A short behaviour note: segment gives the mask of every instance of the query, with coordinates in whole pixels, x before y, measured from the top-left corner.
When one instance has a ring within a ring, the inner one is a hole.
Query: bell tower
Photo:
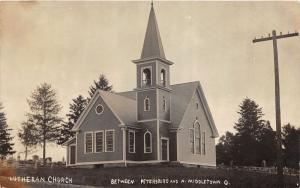
[[[137,118],[138,122],[155,121],[153,120],[170,122],[170,105],[171,101],[170,96],[171,92],[170,83],[170,66],[174,63],[166,59],[161,40],[157,22],[154,9],[152,3],[150,12],[142,51],[140,59],[132,61],[136,64],[137,78],[137,86],[135,90],[137,91]]]

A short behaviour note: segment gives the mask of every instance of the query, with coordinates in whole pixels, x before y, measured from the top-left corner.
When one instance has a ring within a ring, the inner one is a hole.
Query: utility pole
[[[277,43],[277,39],[280,39],[290,37],[299,36],[298,32],[293,33],[289,33],[284,35],[280,32],[280,35],[276,35],[276,31],[274,29],[272,32],[272,36],[264,37],[266,38],[262,37],[259,39],[254,38],[253,43],[267,41],[271,40],[273,41],[274,61],[274,65],[275,85],[275,101],[276,121],[276,131],[277,151],[277,166],[278,186],[280,188],[284,186],[284,182],[282,158],[282,148],[281,127],[281,121],[280,100],[280,93],[279,76],[278,55]]]

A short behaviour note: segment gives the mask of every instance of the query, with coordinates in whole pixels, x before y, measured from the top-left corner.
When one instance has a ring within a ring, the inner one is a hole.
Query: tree
[[[238,112],[241,116],[237,122],[234,127],[237,132],[235,136],[234,142],[235,160],[238,165],[254,165],[256,166],[261,165],[262,160],[265,160],[270,165],[276,157],[265,153],[267,152],[275,151],[275,144],[275,135],[269,123],[262,119],[263,115],[261,107],[252,100],[246,97],[240,106],[240,111]],[[269,143],[270,145],[266,144]]]
[[[71,130],[77,121],[79,117],[84,110],[87,105],[87,100],[81,95],[79,95],[79,96],[71,101],[74,103],[70,104],[70,109],[68,114],[65,115],[68,117],[68,122],[63,122],[62,125],[60,132],[60,136],[58,142],[58,144],[62,144],[74,136],[75,133],[71,131]]]
[[[241,115],[234,127],[236,131],[235,135],[229,132],[220,138],[219,142],[216,147],[217,153],[217,163],[223,163],[228,165],[232,159],[235,165],[254,166],[259,166],[263,163],[261,162],[265,160],[267,165],[273,165],[276,159],[276,143],[275,141],[276,135],[271,126],[269,122],[262,119],[263,115],[261,107],[252,100],[246,97],[239,106],[240,110],[237,113]]]
[[[27,119],[29,120],[22,122],[22,126],[20,130],[18,132],[18,136],[21,142],[25,147],[25,160],[27,160],[27,155],[29,151],[29,148],[37,145],[38,141],[38,134],[37,136],[38,131],[37,131],[35,126],[32,120],[31,119]]]
[[[94,85],[90,86],[90,88],[88,89],[90,89],[89,93],[90,97],[92,97],[98,88],[99,89],[105,91],[112,91],[113,86],[111,85],[109,85],[109,81],[108,80],[105,76],[106,75],[100,74],[99,79],[98,77],[98,81],[95,81],[94,79]]]
[[[226,165],[230,165],[230,161],[234,159],[233,151],[234,135],[233,133],[227,131],[224,135],[220,137],[219,142],[216,146],[217,164],[222,164],[222,163]]]
[[[297,128],[297,129],[289,123],[286,125],[284,125],[283,130],[283,144],[284,148],[283,152],[284,156],[284,162],[285,166],[293,168],[298,168],[298,164],[300,156],[299,157],[300,145],[300,128]]]
[[[13,147],[14,144],[12,143],[11,142],[13,138],[14,137],[11,137],[9,132],[13,129],[9,129],[7,124],[5,114],[2,110],[3,110],[2,104],[0,102],[0,158],[6,157],[8,155],[14,154],[15,152],[12,147]]]
[[[60,124],[63,119],[59,117],[59,113],[61,109],[61,107],[57,100],[57,98],[55,90],[51,88],[51,84],[43,83],[34,90],[29,98],[27,99],[31,112],[27,114],[28,118],[32,120],[32,122],[35,127],[37,131],[38,138],[37,142],[43,144],[43,161],[45,165],[46,149],[46,142],[55,142],[59,136]]]
[[[262,129],[261,134],[258,141],[259,142],[258,145],[257,151],[259,155],[259,160],[265,160],[267,166],[273,166],[276,161],[276,133],[272,128],[269,121],[267,121]]]

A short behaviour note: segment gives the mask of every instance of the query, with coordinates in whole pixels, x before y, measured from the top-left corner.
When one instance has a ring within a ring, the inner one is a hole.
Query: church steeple
[[[151,7],[148,22],[147,28],[145,36],[144,43],[140,59],[132,61],[136,64],[137,84],[136,90],[137,90],[137,119],[138,121],[151,120],[148,125],[151,127],[152,120],[158,121],[159,120],[170,121],[170,115],[171,93],[172,91],[170,85],[170,66],[174,63],[166,59],[163,48],[153,5],[151,2]]]
[[[161,58],[165,59],[165,56],[161,40],[157,22],[156,19],[155,12],[153,6],[153,2],[151,2],[151,8],[149,16],[147,28],[145,36],[144,43],[141,55],[141,59],[148,58]]]

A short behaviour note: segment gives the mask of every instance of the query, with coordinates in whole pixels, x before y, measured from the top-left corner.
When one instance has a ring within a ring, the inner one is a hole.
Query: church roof
[[[172,127],[176,128],[180,128],[180,126],[182,119],[183,119],[188,106],[189,105],[192,98],[196,91],[198,91],[202,103],[204,107],[205,112],[212,129],[213,135],[214,137],[218,137],[218,132],[217,130],[210,111],[205,97],[201,86],[199,81],[194,81],[196,82],[191,82],[172,85],[170,86],[172,90],[171,95],[171,121]],[[136,103],[136,92],[134,91],[126,91],[128,92],[124,92],[116,93],[116,94],[121,96],[135,101]]]
[[[188,105],[192,97],[199,82],[188,82],[190,83],[185,83],[172,85],[170,86],[172,90],[171,95],[171,115],[172,113],[171,120],[174,127],[178,127],[182,119]],[[128,92],[124,92],[116,93],[116,94],[132,99],[136,100],[136,92],[134,91],[126,91]]]
[[[109,92],[99,90],[100,95],[107,104],[108,105],[109,105],[111,109],[120,119],[124,124],[134,124],[136,121],[136,115],[137,109],[136,100]]]
[[[172,92],[171,93],[171,116],[172,126],[174,127],[178,127],[180,124],[183,118],[184,114],[191,99],[195,92],[196,87],[197,87],[199,82],[188,82],[190,83],[185,83],[173,85],[171,85]]]
[[[154,9],[152,4],[149,16],[147,28],[145,36],[144,41],[143,47],[141,55],[141,59],[148,58],[159,57],[165,59],[165,56],[163,48],[159,31]]]
[[[136,91],[131,91],[116,93],[114,93],[98,90],[97,91],[92,98],[88,106],[84,111],[73,128],[74,131],[78,130],[83,120],[85,119],[86,115],[90,110],[90,108],[98,97],[101,96],[105,102],[109,107],[116,117],[118,118],[122,125],[137,125],[136,115],[137,111]],[[211,126],[212,131],[214,137],[218,137],[218,133],[211,114],[203,92],[201,87],[200,82],[196,81],[197,82],[192,82],[172,85],[170,86],[172,90],[171,95],[171,126],[174,128],[180,128],[181,121],[182,121],[192,98],[194,94],[198,91],[202,104],[203,104],[205,113]]]

